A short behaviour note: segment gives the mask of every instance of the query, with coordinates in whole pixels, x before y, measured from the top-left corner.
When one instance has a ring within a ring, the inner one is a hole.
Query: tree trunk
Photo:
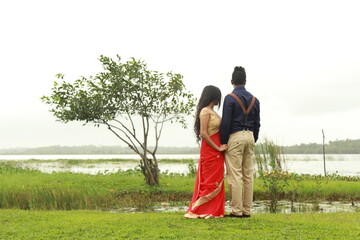
[[[141,166],[141,170],[145,178],[147,184],[151,186],[158,185],[159,183],[159,170],[157,165],[156,163],[155,165],[153,160],[146,157],[142,158],[140,168]]]
[[[152,155],[153,157],[152,161],[154,168],[154,177],[156,180],[158,185],[159,181],[159,175],[160,171],[158,166],[158,162],[154,151]]]

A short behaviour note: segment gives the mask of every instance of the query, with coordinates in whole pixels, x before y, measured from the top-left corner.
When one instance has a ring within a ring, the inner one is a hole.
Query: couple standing
[[[227,178],[231,199],[231,213],[225,217],[250,217],[253,198],[253,193],[254,171],[253,167],[255,143],[258,138],[260,123],[260,108],[259,101],[250,93],[245,89],[246,79],[245,69],[242,67],[235,67],[232,76],[231,84],[234,88],[233,92],[225,97],[223,107],[223,112],[222,119],[213,109],[216,104],[220,107],[221,101],[221,93],[218,87],[212,86],[206,86],[203,91],[198,104],[194,129],[198,141],[201,140],[200,157],[196,178],[193,197],[188,210],[185,215],[186,218],[217,218],[224,217],[225,208],[224,171],[224,158],[225,160]]]

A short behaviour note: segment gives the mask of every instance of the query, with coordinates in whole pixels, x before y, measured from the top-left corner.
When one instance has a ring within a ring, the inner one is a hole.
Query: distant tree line
[[[133,151],[127,147],[117,146],[97,146],[93,145],[79,146],[61,146],[57,145],[53,146],[34,148],[22,148],[0,149],[0,154],[13,155],[29,155],[40,154],[38,155],[54,154],[58,155],[65,154],[90,154],[88,155],[97,154],[133,154]],[[325,145],[326,153],[329,154],[360,154],[360,139],[354,140],[347,139],[345,140],[341,140],[331,141]],[[308,144],[303,144],[288,146],[281,146],[282,149],[285,154],[322,154],[322,144],[316,143],[310,143]],[[159,147],[158,152],[160,154],[199,154],[199,147]]]
[[[7,155],[44,155],[51,154],[60,155],[64,154],[64,155],[68,154],[72,155],[73,154],[87,154],[91,155],[102,154],[135,154],[131,149],[127,147],[117,146],[97,146],[93,145],[79,146],[62,146],[56,145],[54,146],[43,147],[33,148],[20,148],[0,149],[0,154]],[[159,147],[158,152],[160,154],[195,154],[199,153],[199,149],[195,147]]]
[[[325,150],[327,154],[360,154],[360,139],[356,140],[347,139],[345,140],[341,140],[331,141],[327,144],[325,144]],[[316,143],[311,143],[307,144],[303,144],[290,146],[283,146],[282,148],[284,153],[287,154],[322,154],[322,144]]]

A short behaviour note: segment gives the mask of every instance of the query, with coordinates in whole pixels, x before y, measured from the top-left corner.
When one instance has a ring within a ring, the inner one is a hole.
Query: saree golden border
[[[221,190],[223,184],[223,180],[222,180],[216,189],[212,192],[204,196],[199,198],[192,206],[192,210],[193,209],[201,205],[206,203],[214,198],[218,195]]]

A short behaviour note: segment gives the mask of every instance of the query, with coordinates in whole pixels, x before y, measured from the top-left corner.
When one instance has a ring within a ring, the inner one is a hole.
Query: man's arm
[[[229,99],[230,97],[227,95],[224,100],[223,107],[222,119],[220,128],[221,140],[221,144],[227,144],[229,139],[231,123],[231,119],[233,108],[232,110],[233,105]]]
[[[253,131],[255,142],[258,140],[259,131],[260,127],[260,103],[258,99],[257,100],[257,107],[255,115],[254,128],[254,133]]]

